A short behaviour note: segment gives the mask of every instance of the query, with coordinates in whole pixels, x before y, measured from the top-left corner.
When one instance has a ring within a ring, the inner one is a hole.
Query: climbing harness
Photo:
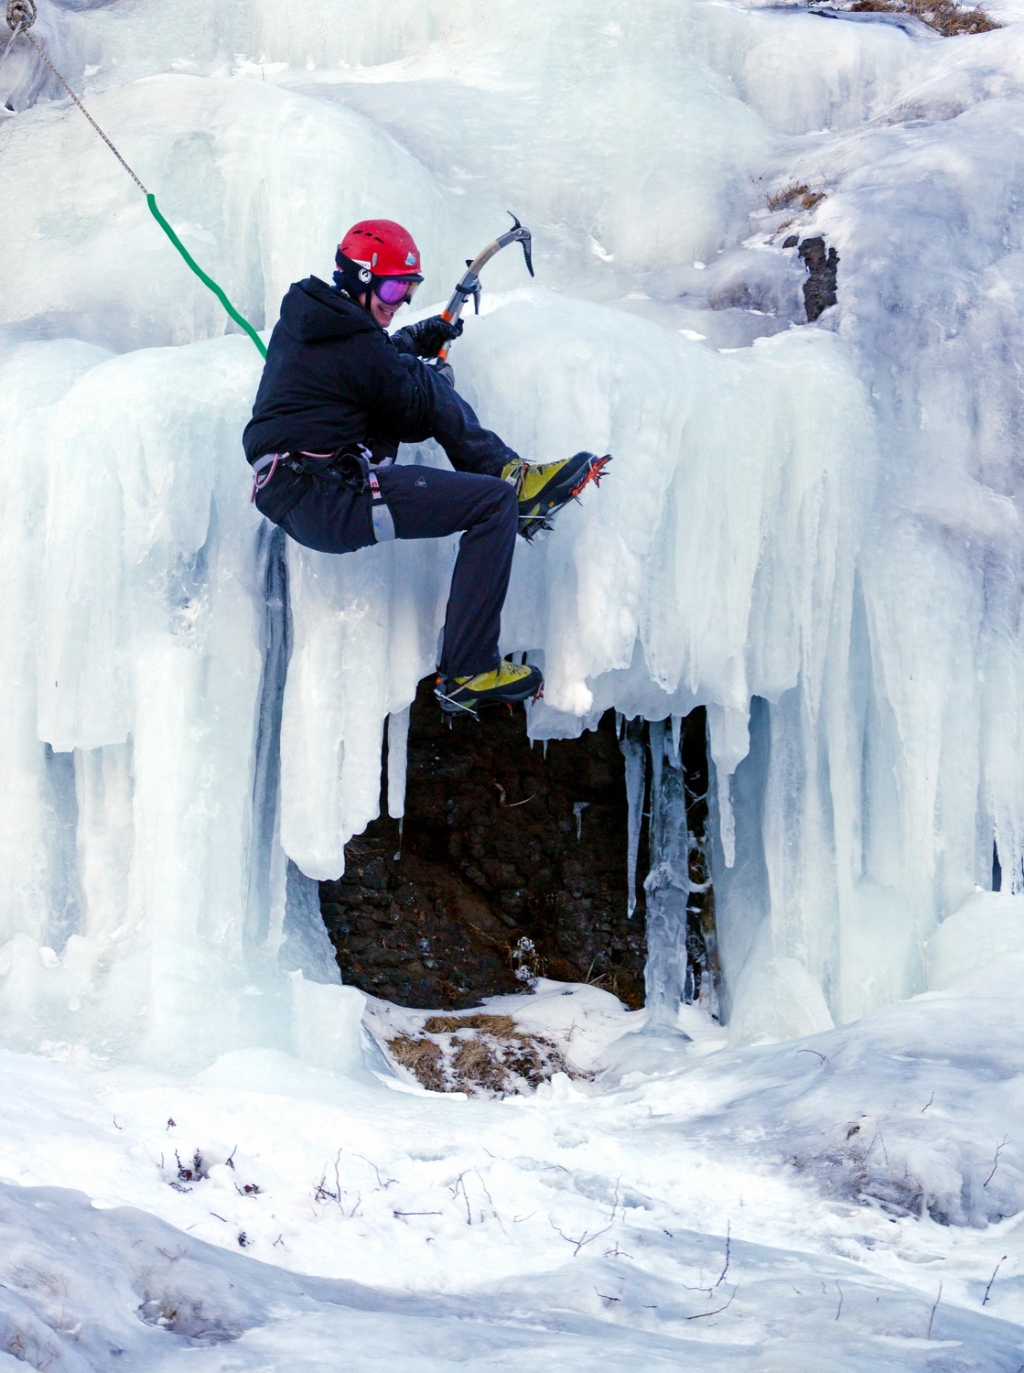
[[[297,472],[303,472],[338,481],[359,491],[369,490],[371,497],[371,520],[375,541],[379,543],[394,540],[397,536],[392,513],[382,493],[374,467],[390,465],[390,458],[373,465],[371,450],[361,443],[347,446],[332,453],[315,453],[302,450],[294,453],[274,453],[263,455],[252,464],[254,474],[251,501],[255,501],[256,494],[268,486],[278,467],[282,464]]]
[[[254,503],[256,494],[267,486],[273,477],[281,460],[282,455],[278,453],[272,453],[259,458],[253,465],[253,486],[250,501]]]
[[[371,470],[368,475],[368,479],[372,497],[371,506],[371,518],[375,539],[377,543],[394,540],[396,536],[396,531],[392,514],[381,493],[378,480],[376,474]]]
[[[516,241],[522,244],[526,264],[530,277],[534,276],[532,261],[532,235],[512,212],[507,211],[513,221],[513,228],[490,243],[472,260],[467,260],[467,270],[456,285],[453,294],[441,315],[441,319],[453,323],[458,320],[468,299],[472,298],[474,302],[474,313],[478,314],[481,289],[479,274],[483,267],[497,252]],[[441,348],[434,365],[440,367],[445,363],[450,345]]]
[[[199,267],[160,211],[154,195],[150,193],[109,137],[93,118],[39,43],[29,31],[37,17],[36,0],[7,0],[6,21],[12,35],[0,60],[0,67],[19,35],[29,42],[45,65],[52,73],[146,198],[147,204],[154,218],[190,269],[217,297],[230,318],[246,332],[264,358],[268,355],[267,350],[255,329],[234,307],[220,286]]]

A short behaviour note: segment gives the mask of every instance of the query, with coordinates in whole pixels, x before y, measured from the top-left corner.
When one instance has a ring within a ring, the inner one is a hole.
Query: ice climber
[[[501,612],[508,585],[517,530],[528,538],[600,470],[601,461],[588,452],[545,465],[528,465],[494,433],[482,428],[470,406],[457,394],[449,364],[428,365],[463,328],[436,315],[388,335],[396,310],[412,299],[422,278],[419,252],[409,232],[390,220],[369,220],[352,226],[337,249],[333,287],[313,276],[290,286],[270,340],[265,367],[243,443],[254,472],[254,498],[259,511],[308,548],[339,555],[391,538],[416,539],[462,534],[449,594],[436,693],[443,710],[453,712],[536,697],[543,683],[538,668],[501,659],[498,648]],[[399,444],[429,439],[439,442],[455,471],[393,463]]]

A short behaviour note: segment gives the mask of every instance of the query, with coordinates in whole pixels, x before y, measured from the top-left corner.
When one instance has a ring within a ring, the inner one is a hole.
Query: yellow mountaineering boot
[[[520,665],[502,659],[495,669],[469,677],[450,677],[438,676],[435,689],[435,695],[443,711],[453,714],[465,712],[474,715],[479,706],[493,704],[510,704],[536,697],[541,691],[543,684],[542,673],[535,667]]]
[[[572,499],[577,497],[589,482],[599,484],[612,455],[600,457],[582,450],[569,459],[545,464],[532,465],[521,459],[514,460],[503,469],[502,477],[516,488],[519,506],[519,533],[529,541],[540,531],[551,528],[550,519]]]

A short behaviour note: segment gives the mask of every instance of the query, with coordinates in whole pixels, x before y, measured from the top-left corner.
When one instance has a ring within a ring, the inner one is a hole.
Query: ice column
[[[643,736],[643,719],[637,719],[626,722],[620,744],[625,760],[625,773],[628,807],[628,841],[627,846],[628,916],[633,916],[636,904],[636,879],[639,839],[643,816],[643,807],[646,773],[646,748]]]
[[[664,722],[652,722],[649,727],[652,774],[650,800],[650,837],[651,867],[644,884],[647,900],[647,960],[645,972],[646,1001],[650,1014],[649,1027],[675,1026],[678,1008],[684,996],[687,961],[687,909],[690,886],[688,857],[690,840],[687,825],[685,777],[680,754]]]

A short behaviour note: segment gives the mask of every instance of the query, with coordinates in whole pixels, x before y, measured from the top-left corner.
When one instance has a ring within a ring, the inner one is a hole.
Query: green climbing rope
[[[218,298],[228,314],[249,336],[263,357],[267,357],[267,349],[255,329],[233,306],[221,287],[201,269],[191,256],[159,209],[154,194],[146,192],[146,198],[150,211],[171,242],[189,267],[196,275]]]
[[[267,357],[267,350],[255,329],[232,305],[222,288],[198,266],[158,208],[154,194],[150,193],[104,131],[95,121],[59,70],[54,65],[43,48],[29,31],[37,17],[36,0],[6,0],[6,22],[12,36],[7,44],[0,61],[5,60],[15,40],[20,36],[26,39],[63,87],[75,104],[145,196],[151,213],[188,266],[217,297],[230,317],[247,333],[263,357]]]

